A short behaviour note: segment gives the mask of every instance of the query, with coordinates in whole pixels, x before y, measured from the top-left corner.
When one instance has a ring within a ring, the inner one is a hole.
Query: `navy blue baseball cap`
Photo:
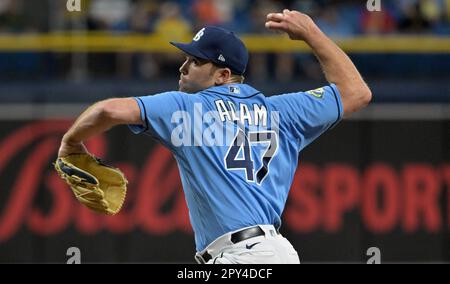
[[[183,43],[169,42],[173,45],[189,55],[210,61],[220,66],[229,67],[233,74],[243,75],[246,69],[248,61],[248,52],[243,42],[232,32],[219,27],[209,26],[208,27],[202,28],[194,37],[191,43]]]

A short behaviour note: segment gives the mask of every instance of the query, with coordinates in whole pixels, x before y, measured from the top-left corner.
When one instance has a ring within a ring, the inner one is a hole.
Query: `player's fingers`
[[[265,23],[265,27],[269,29],[279,30],[283,30],[284,28],[284,24],[282,23],[271,21],[269,21]]]
[[[284,9],[283,12],[283,14],[286,14],[290,12],[290,10],[286,9]]]
[[[270,21],[279,22],[283,20],[284,18],[284,14],[280,13],[269,13],[267,16],[267,20]]]

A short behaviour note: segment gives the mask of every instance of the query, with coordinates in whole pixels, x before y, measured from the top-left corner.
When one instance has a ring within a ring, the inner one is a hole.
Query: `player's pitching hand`
[[[272,30],[276,30],[284,32],[288,34],[291,39],[296,40],[305,40],[314,32],[318,30],[318,28],[311,18],[307,15],[297,11],[291,11],[285,8],[282,13],[269,13],[266,20],[265,27]]]

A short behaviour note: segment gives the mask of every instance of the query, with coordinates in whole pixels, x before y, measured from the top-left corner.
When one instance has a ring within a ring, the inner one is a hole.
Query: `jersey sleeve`
[[[279,114],[280,118],[280,126],[287,130],[298,142],[298,151],[300,151],[329,129],[335,126],[343,118],[343,108],[338,88],[333,83],[328,86],[305,92],[291,93],[270,97],[269,100]]]
[[[143,125],[128,125],[131,131],[136,134],[145,133],[158,140],[171,149],[174,149],[171,140],[172,131],[176,125],[172,122],[172,118],[179,112],[188,112],[191,103],[188,94],[181,92],[167,92],[148,96],[134,97],[139,106],[141,114],[141,118],[144,123]]]

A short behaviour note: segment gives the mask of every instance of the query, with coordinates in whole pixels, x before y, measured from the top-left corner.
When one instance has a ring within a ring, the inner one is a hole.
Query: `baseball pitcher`
[[[116,125],[127,124],[134,134],[144,133],[159,141],[172,152],[177,161],[191,221],[195,235],[196,251],[195,258],[198,263],[300,263],[299,256],[289,241],[280,234],[281,217],[297,165],[299,152],[323,133],[337,124],[342,118],[365,107],[371,101],[371,92],[347,55],[320,30],[310,17],[300,12],[287,10],[267,15],[266,28],[287,33],[291,39],[306,42],[317,57],[329,84],[311,91],[283,94],[267,97],[255,88],[243,83],[248,60],[248,52],[242,41],[233,33],[221,28],[209,26],[200,30],[190,43],[171,43],[185,53],[186,59],[180,68],[179,90],[141,97],[108,99],[94,104],[83,113],[63,137],[55,166],[60,174],[71,186],[80,202],[97,211],[115,215],[123,202],[126,180],[117,169],[108,167],[96,158],[79,159],[89,154],[83,143],[85,139],[103,132]],[[105,174],[100,166],[108,168],[109,174]],[[114,173],[115,178],[103,183]]]

